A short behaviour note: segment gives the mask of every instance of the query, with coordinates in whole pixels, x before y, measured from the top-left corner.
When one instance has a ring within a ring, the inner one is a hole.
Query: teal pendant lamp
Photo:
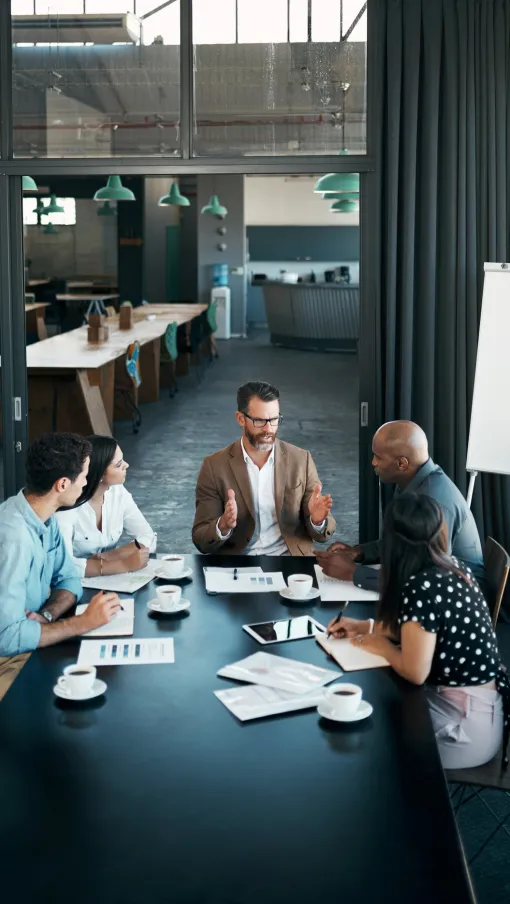
[[[210,199],[208,204],[203,207],[200,214],[207,214],[221,218],[227,215],[228,211],[226,207],[222,206],[219,202],[219,199],[217,195],[212,195]]]
[[[314,193],[322,193],[327,195],[338,192],[359,192],[359,173],[331,173],[320,177],[314,188]]]
[[[190,206],[190,202],[189,199],[181,194],[178,184],[174,182],[171,186],[169,193],[161,197],[158,202],[158,206],[174,205],[175,206]]]
[[[335,192],[330,194],[323,194],[323,200],[333,201],[340,200],[359,200],[359,192]]]
[[[114,217],[116,214],[116,210],[111,206],[109,201],[106,201],[102,206],[98,208],[97,212],[97,216],[106,217]]]
[[[330,206],[330,210],[334,213],[355,213],[359,211],[359,201],[357,200],[344,199],[335,202]]]
[[[64,213],[64,207],[57,204],[57,200],[55,195],[52,195],[50,199],[49,205],[43,207],[41,211],[41,215],[49,215],[53,214]]]
[[[53,235],[58,234],[58,231],[52,223],[50,222],[45,226],[43,230],[43,234],[48,235]]]
[[[130,190],[122,185],[121,179],[119,175],[108,176],[107,183],[105,187],[97,191],[92,198],[96,201],[135,201],[135,194]]]
[[[33,178],[29,176],[22,176],[22,191],[37,191],[38,189],[37,185]]]

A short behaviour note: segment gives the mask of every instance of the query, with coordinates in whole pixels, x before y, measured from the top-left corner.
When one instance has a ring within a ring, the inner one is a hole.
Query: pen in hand
[[[125,609],[119,601],[120,610],[125,611]],[[103,589],[101,592],[103,594],[107,594],[105,593],[109,592]]]
[[[347,600],[343,608],[338,614],[334,620],[333,625],[337,624],[342,618],[348,605],[348,601]],[[327,631],[327,637],[328,639],[331,635],[331,631]]]
[[[237,568],[234,568],[233,579],[235,582],[237,579]]]

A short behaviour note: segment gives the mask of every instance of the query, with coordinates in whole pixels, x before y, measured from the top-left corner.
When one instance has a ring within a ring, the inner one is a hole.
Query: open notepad
[[[317,642],[325,649],[328,654],[332,656],[344,671],[352,671],[369,669],[387,666],[390,665],[385,658],[371,653],[364,650],[358,646],[353,646],[348,638],[343,638],[338,639],[324,635],[320,635],[316,637]]]
[[[350,581],[344,581],[325,575],[321,566],[317,565],[314,566],[321,598],[322,602],[345,601],[371,601],[378,600],[379,596],[377,592],[364,589],[356,586]]]
[[[134,634],[134,599],[121,599],[122,608],[110,622],[83,635],[85,637],[107,637],[130,636]],[[76,607],[76,615],[83,615],[89,604],[81,604]]]

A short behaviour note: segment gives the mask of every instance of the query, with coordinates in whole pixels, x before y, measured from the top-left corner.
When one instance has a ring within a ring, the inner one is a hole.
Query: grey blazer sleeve
[[[363,559],[363,564],[375,564],[379,563],[380,559],[379,540],[375,540],[377,541],[372,541],[365,544],[361,544],[361,548]]]

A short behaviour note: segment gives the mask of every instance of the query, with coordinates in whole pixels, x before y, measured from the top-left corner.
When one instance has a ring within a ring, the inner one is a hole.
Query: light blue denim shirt
[[[16,496],[10,498],[0,505],[0,656],[9,656],[36,649],[40,641],[41,623],[26,618],[25,610],[39,611],[47,600],[52,590],[61,589],[74,593],[79,601],[82,595],[82,587],[71,557],[67,551],[55,517],[51,517],[45,523],[39,518],[26,500],[21,490]]]

